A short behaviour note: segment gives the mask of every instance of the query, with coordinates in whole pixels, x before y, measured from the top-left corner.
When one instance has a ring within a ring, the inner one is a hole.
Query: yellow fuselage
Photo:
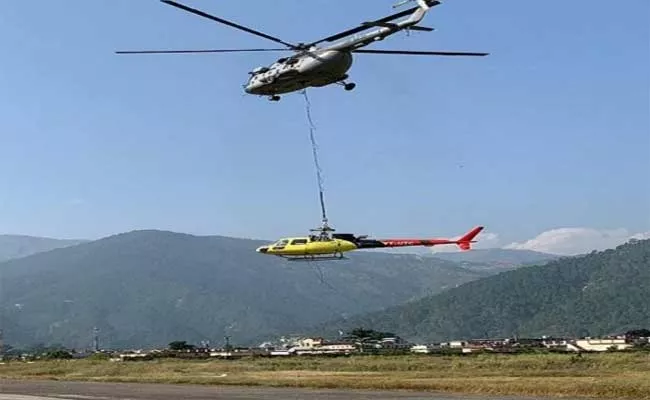
[[[271,245],[258,248],[257,251],[265,254],[281,256],[296,256],[329,255],[340,254],[357,249],[356,245],[349,241],[338,239],[328,239],[324,240],[304,237],[306,238],[296,238],[282,239]]]

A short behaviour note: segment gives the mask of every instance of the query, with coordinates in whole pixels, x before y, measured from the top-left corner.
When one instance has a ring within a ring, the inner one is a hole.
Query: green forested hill
[[[494,270],[498,270],[502,271],[514,269],[524,265],[540,265],[552,260],[560,258],[559,256],[555,255],[527,250],[521,250],[501,249],[496,248],[492,249],[478,249],[468,252],[457,252],[449,253],[441,252],[432,254],[433,257],[460,263],[464,266],[471,269]]]
[[[28,236],[22,235],[0,235],[0,262],[12,259],[24,257],[34,254],[60,248],[76,245],[85,242],[82,240],[63,240]]]
[[[86,347],[92,343],[92,328],[98,326],[102,345],[117,347],[164,346],[173,340],[185,340],[195,343],[205,339],[220,343],[227,334],[234,343],[241,344],[267,333],[287,333],[298,327],[396,305],[483,277],[483,273],[466,270],[451,262],[414,256],[373,253],[351,255],[352,260],[320,264],[323,279],[313,263],[292,263],[273,257],[257,254],[254,250],[262,242],[221,237],[202,237],[159,231],[140,231],[113,236],[105,239],[0,263],[0,309],[6,342],[15,346],[39,343]]]
[[[578,257],[558,259],[543,266],[526,267],[468,283],[446,292],[383,311],[339,321],[328,325],[337,330],[361,327],[393,332],[416,341],[439,341],[485,337],[494,337],[556,335],[601,335],[621,332],[650,325],[650,240],[631,242],[614,249]]]

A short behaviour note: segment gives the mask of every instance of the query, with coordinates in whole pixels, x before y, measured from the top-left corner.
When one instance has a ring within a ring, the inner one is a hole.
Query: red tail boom
[[[431,247],[437,245],[455,244],[463,251],[471,250],[471,243],[475,243],[475,238],[485,227],[479,226],[473,229],[457,240],[443,239],[393,239],[379,240],[386,247],[403,247],[420,246]]]

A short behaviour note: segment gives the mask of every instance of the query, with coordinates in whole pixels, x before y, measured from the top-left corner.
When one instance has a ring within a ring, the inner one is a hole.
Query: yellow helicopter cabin
[[[336,259],[344,258],[342,253],[358,249],[357,245],[351,241],[335,238],[312,235],[307,237],[285,238],[279,240],[271,245],[259,247],[256,251],[260,253],[282,257],[291,260]]]

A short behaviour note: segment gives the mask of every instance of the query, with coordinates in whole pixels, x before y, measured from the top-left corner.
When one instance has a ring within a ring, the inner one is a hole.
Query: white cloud
[[[650,239],[650,230],[649,232],[645,232],[636,234],[630,237],[630,239],[644,240],[649,239]]]
[[[476,239],[477,243],[473,244],[473,248],[480,249],[499,247],[498,246],[500,242],[500,236],[496,233],[488,232],[484,232],[479,235]]]
[[[601,230],[590,228],[559,228],[544,232],[534,238],[524,242],[519,242],[511,243],[503,248],[509,249],[530,250],[568,256],[588,253],[594,250],[600,251],[612,248],[627,242],[632,239],[646,239],[650,238],[650,232],[638,233],[634,234],[623,228],[608,230]]]

